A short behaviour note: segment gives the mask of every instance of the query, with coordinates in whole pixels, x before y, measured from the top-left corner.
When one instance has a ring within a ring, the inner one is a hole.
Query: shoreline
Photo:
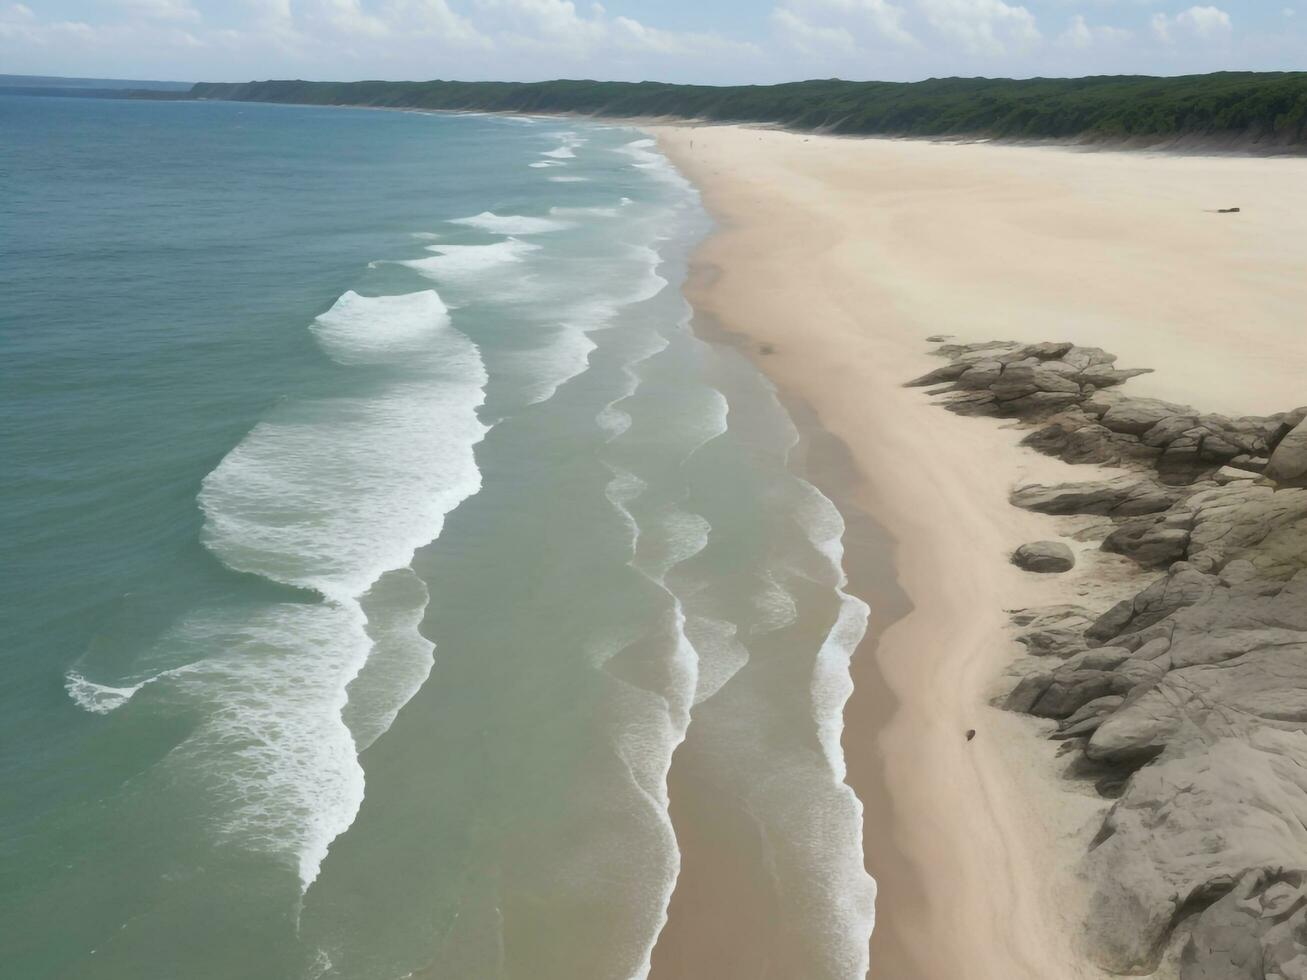
[[[769,927],[766,904],[753,901],[769,887],[765,880],[754,880],[756,892],[721,884],[722,880],[750,881],[762,863],[761,842],[754,841],[752,860],[727,869],[721,857],[729,842],[689,835],[709,822],[693,816],[693,806],[707,798],[681,765],[670,767],[669,790],[682,853],[682,874],[671,900],[668,923],[655,945],[651,978],[686,978],[704,976],[709,967],[714,980],[756,978],[769,968],[759,953],[761,936]],[[881,677],[874,655],[886,631],[913,611],[895,571],[896,541],[855,498],[863,479],[847,444],[824,427],[815,409],[793,389],[777,386],[775,392],[800,434],[795,470],[831,500],[844,520],[846,591],[869,604],[868,628],[850,665],[857,711],[846,710],[843,738],[847,765],[856,768],[848,742],[869,743],[875,736],[876,720],[891,717],[899,707],[894,693]],[[692,328],[701,339],[736,349],[770,378],[761,362],[768,358],[746,334],[731,330],[694,300],[709,293],[721,270],[710,263],[694,260],[684,290],[694,309]],[[901,908],[919,909],[924,901],[909,865],[892,852],[879,853],[867,868],[881,888],[893,884]],[[889,807],[881,758],[869,753],[856,794],[865,811],[882,812]],[[878,935],[895,928],[898,916],[883,919],[878,905]],[[736,831],[747,837],[750,829],[742,825]]]
[[[743,329],[721,287],[730,263],[716,249],[741,231],[740,212],[720,203],[712,183],[668,147],[665,132],[658,133],[662,147],[703,192],[706,207],[723,224],[694,257],[697,274],[686,287],[691,304],[747,347],[755,363],[777,386],[787,406],[805,409],[807,425],[825,433],[849,455],[844,479],[832,481],[816,471],[812,481],[839,506],[851,525],[859,514],[882,531],[878,541],[845,540],[852,591],[871,606],[874,624],[850,665],[855,688],[845,713],[844,744],[850,785],[864,806],[864,861],[878,883],[877,923],[872,942],[870,977],[888,980],[933,980],[949,976],[1007,978],[1012,965],[1025,959],[1018,947],[1029,922],[1012,915],[1004,955],[994,957],[993,968],[979,972],[975,951],[998,945],[1005,930],[1001,921],[978,919],[996,886],[1016,904],[1032,887],[1033,863],[1007,874],[1003,868],[981,865],[968,874],[965,853],[1006,853],[1009,824],[994,811],[1016,798],[993,785],[1009,779],[997,744],[1021,736],[1022,723],[987,706],[987,688],[998,668],[994,638],[1004,636],[1003,603],[992,590],[969,597],[965,574],[953,580],[959,591],[933,587],[943,570],[931,527],[919,527],[913,515],[919,504],[917,483],[877,479],[877,470],[893,471],[902,453],[884,444],[869,455],[827,422],[821,395],[781,368],[787,361],[785,339]],[[987,666],[968,672],[964,687],[954,691],[945,718],[934,718],[922,697],[938,680],[930,668],[904,654],[959,640],[954,627],[974,610],[984,610],[983,620],[965,630],[956,666],[965,669],[974,656],[985,658]],[[988,821],[986,846],[972,851],[966,837],[979,829],[969,821],[943,829],[931,801],[953,778],[969,779],[970,803],[980,801]],[[887,375],[881,375],[880,404],[915,400],[922,424],[945,426],[949,416]],[[703,952],[721,939],[717,929],[705,922],[701,933],[661,936],[659,946],[687,944]],[[887,610],[882,592],[854,569],[879,566],[891,568],[898,599]],[[944,767],[928,782],[917,780],[915,752],[923,743]],[[1064,966],[1066,956],[1047,953],[1028,965],[1031,978]],[[924,336],[918,356],[907,356],[903,382],[930,368]],[[970,728],[985,729],[986,739],[967,744],[963,734]],[[940,510],[967,504],[956,497]],[[1003,437],[989,440],[989,449],[996,452]],[[982,758],[969,772],[968,754]],[[994,498],[1006,510],[1006,490]],[[944,893],[964,888],[967,899]],[[893,444],[895,431],[880,433]],[[1052,933],[1042,921],[1035,928]]]
[[[794,937],[776,929],[781,912],[772,899],[775,884],[767,873],[769,844],[745,809],[723,799],[712,773],[699,771],[694,758],[686,759],[684,744],[668,775],[670,811],[681,854],[681,870],[667,909],[667,918],[652,951],[650,977],[683,980],[700,977],[753,979],[781,968],[786,976],[796,976],[812,965],[800,957]],[[882,527],[851,501],[860,477],[846,445],[823,427],[812,408],[791,391],[773,386],[774,393],[799,434],[792,452],[790,471],[815,487],[834,504],[845,523],[844,592],[857,598],[876,597],[860,647],[875,643],[887,627],[906,613],[906,600],[899,589],[892,561],[893,542]],[[703,341],[731,349],[755,365],[759,355],[745,335],[733,331],[692,301],[691,331]],[[693,262],[682,290],[688,299],[710,287],[719,270],[706,263]],[[863,686],[890,711],[892,696],[884,685]]]
[[[864,803],[866,864],[881,885],[870,977],[887,979],[1106,977],[1076,949],[1087,895],[1073,873],[1109,802],[1063,778],[1044,722],[992,708],[1018,655],[1005,610],[1134,594],[1147,576],[1117,557],[1083,547],[1078,570],[1063,576],[1031,576],[1007,562],[1013,546],[1073,532],[1076,521],[1017,510],[1006,499],[1014,483],[1084,481],[1099,471],[1022,451],[1008,422],[954,416],[905,383],[939,365],[926,336],[957,333],[962,340],[1073,340],[1119,352],[1124,366],[1172,367],[1132,382],[1131,393],[1185,400],[1224,410],[1274,410],[1292,402],[1295,364],[1269,364],[1269,354],[1219,328],[1236,301],[1256,311],[1258,339],[1291,339],[1287,277],[1299,246],[1267,272],[1266,253],[1285,240],[1285,229],[1264,213],[1231,231],[1197,228],[1198,189],[1216,196],[1233,185],[1263,203],[1286,191],[1282,181],[1245,185],[1248,168],[1303,169],[1300,161],[1075,153],[1051,148],[851,140],[727,126],[653,126],[663,152],[695,183],[719,226],[694,257],[701,274],[686,287],[693,306],[748,342],[757,366],[850,452],[853,480],[847,488],[816,473],[813,481],[848,514],[860,511],[886,529],[909,612],[869,634],[852,662],[855,692],[846,710],[844,743],[852,786]],[[1147,227],[1176,171],[1194,211],[1170,213],[1157,235]],[[1123,280],[1121,295],[1070,289],[1071,283],[1108,272]],[[1006,251],[1033,243],[1048,253],[1019,251],[1023,263],[1003,274]],[[853,590],[879,615],[885,605],[850,572]],[[845,556],[851,567],[871,557],[852,533]],[[1189,264],[1235,268],[1228,277],[1200,277]],[[700,936],[666,935],[668,943],[713,941],[707,921]],[[1193,282],[1169,283],[1158,271],[1192,275]],[[1259,254],[1239,254],[1252,238]]]

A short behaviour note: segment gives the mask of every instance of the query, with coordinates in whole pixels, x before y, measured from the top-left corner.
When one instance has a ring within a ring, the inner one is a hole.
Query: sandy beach
[[[1014,546],[1067,533],[1068,521],[1018,510],[1007,503],[1014,484],[1088,478],[1086,471],[1017,447],[1018,435],[1000,421],[953,416],[904,383],[938,365],[926,337],[945,334],[960,340],[1072,341],[1116,352],[1122,366],[1156,369],[1131,383],[1131,392],[1232,414],[1277,412],[1304,402],[1307,356],[1302,275],[1307,266],[1307,160],[1094,152],[996,145],[841,139],[738,127],[658,127],[663,150],[697,184],[721,228],[701,249],[691,299],[699,310],[744,339],[781,390],[848,448],[850,466],[827,492],[889,533],[896,576],[911,611],[902,616],[857,569],[877,563],[857,549],[886,549],[884,540],[850,534],[852,584],[872,606],[875,628],[854,662],[855,693],[845,715],[849,781],[865,804],[865,858],[880,887],[871,976],[885,980],[994,980],[1098,977],[1075,944],[1083,909],[1074,870],[1107,802],[1062,780],[1045,724],[990,707],[1016,654],[1004,611],[1091,595],[1112,600],[1139,587],[1140,572],[1123,559],[1083,546],[1076,570],[1064,576],[1031,576],[1007,562]],[[685,882],[654,958],[654,977],[789,976],[772,969],[759,930],[766,921],[765,896],[736,852],[706,842],[698,854],[723,856],[708,875],[687,842],[686,861],[711,888]],[[754,938],[753,954],[730,956],[723,947]],[[692,786],[678,794],[686,813],[694,807]]]

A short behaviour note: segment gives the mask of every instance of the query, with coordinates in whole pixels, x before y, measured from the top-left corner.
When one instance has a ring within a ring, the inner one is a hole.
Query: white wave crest
[[[552,216],[564,218],[605,217],[617,217],[621,212],[619,207],[592,206],[594,207],[552,207],[549,212]]]
[[[78,706],[89,712],[97,714],[107,714],[124,705],[153,678],[130,686],[118,687],[96,683],[88,680],[74,669],[65,676],[65,687],[70,697]]]
[[[355,600],[275,605],[237,621],[194,621],[183,626],[183,633],[201,633],[222,652],[182,679],[178,694],[202,707],[207,717],[194,733],[171,753],[169,763],[202,786],[211,799],[211,813],[219,836],[247,849],[292,855],[303,891],[315,880],[332,841],[351,825],[364,796],[364,777],[351,731],[341,722],[349,685],[364,664],[372,647],[363,612]]]
[[[591,354],[597,346],[584,330],[563,326],[550,332],[548,342],[543,346],[513,355],[507,361],[516,367],[523,377],[525,385],[524,403],[529,405],[540,404],[551,399],[564,384],[587,371]]]
[[[452,219],[449,223],[473,228],[493,234],[514,235],[539,234],[560,231],[572,227],[569,223],[550,219],[516,215],[498,215],[492,212],[483,212],[474,216],[457,219]]]
[[[107,714],[120,708],[131,701],[135,695],[148,686],[168,678],[179,676],[198,668],[198,664],[187,664],[145,678],[133,684],[122,686],[114,686],[91,681],[75,668],[68,671],[65,676],[65,688],[71,699],[82,709],[95,714]]]
[[[799,517],[813,546],[825,556],[836,579],[836,590],[840,600],[839,613],[819,652],[812,688],[813,711],[818,723],[824,753],[831,769],[841,781],[845,778],[846,766],[841,743],[844,707],[854,690],[849,669],[853,654],[866,632],[869,610],[864,601],[846,593],[847,577],[843,567],[845,522],[835,505],[811,484],[804,483],[805,497]]]
[[[316,318],[310,329],[328,355],[341,364],[406,363],[411,357],[428,353],[438,342],[441,332],[448,329],[450,322],[448,309],[433,289],[420,292],[392,296],[364,297],[352,291],[344,293],[329,310]]]
[[[424,276],[435,280],[460,282],[473,279],[504,266],[520,262],[533,252],[538,251],[542,247],[516,238],[510,238],[503,241],[485,245],[444,245],[428,246],[428,250],[438,254],[428,258],[402,261],[398,264],[414,269]]]
[[[398,349],[416,377],[397,382],[376,395],[360,398],[337,398],[288,408],[258,426],[204,479],[199,500],[205,515],[203,541],[229,567],[290,585],[313,589],[333,599],[358,598],[386,571],[408,565],[414,549],[438,537],[446,514],[481,487],[473,449],[488,431],[477,415],[488,376],[475,344],[450,327],[443,305],[429,298],[418,305],[412,298],[436,295],[428,290],[395,305],[390,297],[349,299],[341,317],[316,330],[328,350],[347,363],[367,362]],[[411,345],[419,335],[430,344],[418,358]],[[425,310],[425,323],[415,323],[415,306]],[[386,321],[397,310],[399,323]]]

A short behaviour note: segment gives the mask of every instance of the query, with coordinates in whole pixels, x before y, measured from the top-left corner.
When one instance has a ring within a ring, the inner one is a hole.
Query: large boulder
[[[1155,426],[1172,417],[1185,415],[1189,410],[1182,406],[1154,399],[1142,398],[1122,398],[1108,404],[1099,421],[1104,427],[1116,432],[1142,436]]]
[[[1307,486],[1307,419],[1303,419],[1279,441],[1264,471],[1266,477],[1284,486],[1299,487]]]
[[[1013,563],[1024,570],[1039,573],[1061,573],[1071,570],[1075,565],[1075,555],[1066,544],[1055,541],[1040,541],[1025,544],[1016,549],[1012,557]]]

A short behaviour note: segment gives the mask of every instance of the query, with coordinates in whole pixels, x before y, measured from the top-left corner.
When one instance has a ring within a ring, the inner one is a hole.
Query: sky
[[[940,76],[1058,76],[1119,73],[1176,74],[1222,70],[1307,69],[1307,0],[943,0],[604,0],[238,0],[0,0],[0,72],[187,81],[234,81],[263,78],[533,80],[563,77],[731,84],[826,78],[909,80]]]

